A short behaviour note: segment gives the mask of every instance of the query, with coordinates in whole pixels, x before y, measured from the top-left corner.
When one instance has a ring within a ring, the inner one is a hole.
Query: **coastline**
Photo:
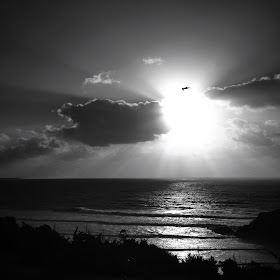
[[[248,263],[252,260],[259,263],[274,263],[276,258],[261,245],[257,245],[249,241],[242,240],[233,235],[224,235],[224,226],[228,227],[235,231],[238,227],[248,224],[262,211],[269,211],[278,208],[280,195],[279,184],[270,181],[214,180],[187,180],[181,181],[143,180],[61,180],[44,181],[22,180],[10,181],[0,188],[0,216],[14,216],[20,224],[24,222],[36,227],[46,224],[54,228],[62,235],[71,238],[77,226],[83,232],[89,231],[94,234],[102,233],[105,237],[111,239],[118,238],[120,230],[125,229],[129,236],[138,240],[145,239],[152,244],[176,254],[182,260],[190,253],[199,255],[207,258],[213,256],[219,261],[234,257],[238,263]]]
[[[280,271],[272,267],[263,266],[256,263],[252,263],[246,266],[238,266],[234,260],[226,260],[223,262],[218,262],[212,257],[205,259],[199,256],[189,256],[185,260],[180,260],[175,256],[153,245],[148,244],[144,239],[139,241],[128,237],[126,231],[121,231],[118,239],[113,241],[107,239],[101,234],[95,235],[85,232],[80,232],[77,228],[73,235],[72,240],[67,239],[62,236],[53,228],[47,225],[43,225],[38,227],[33,227],[26,224],[19,226],[14,218],[10,217],[0,219],[1,238],[2,254],[1,258],[5,268],[5,273],[10,273],[12,266],[21,273],[21,268],[24,272],[36,275],[47,272],[60,277],[64,270],[71,271],[76,275],[83,275],[87,277],[91,275],[96,275],[100,279],[124,279],[125,276],[131,279],[139,279],[136,277],[145,277],[147,280],[152,274],[154,279],[161,276],[161,279],[183,279],[184,275],[188,274],[197,277],[205,277],[207,274],[207,279],[224,279],[229,265],[241,278],[249,273],[253,274],[261,271],[267,274],[280,276]],[[217,271],[222,270],[223,276]],[[69,276],[71,280],[71,272]]]

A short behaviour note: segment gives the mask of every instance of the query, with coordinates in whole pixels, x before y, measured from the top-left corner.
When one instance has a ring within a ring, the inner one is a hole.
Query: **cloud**
[[[93,148],[87,145],[80,143],[67,142],[61,139],[55,135],[61,130],[56,128],[51,125],[47,125],[44,130],[40,132],[16,130],[9,135],[5,134],[4,133],[0,134],[0,165],[10,164],[11,163],[41,156],[52,155],[57,159],[68,160],[83,158],[97,154],[93,149]]]
[[[229,123],[233,126],[240,129],[244,128],[247,124],[247,122],[241,119],[235,118],[228,121],[228,123]]]
[[[143,58],[142,61],[143,61],[145,65],[160,65],[165,61],[160,57],[156,57],[154,58],[150,57],[146,57],[148,58]]]
[[[0,136],[0,145],[3,144],[4,144],[10,141],[10,137],[6,134],[5,133],[1,133]]]
[[[266,120],[264,124],[269,127],[278,128],[279,126],[279,122],[275,120]]]
[[[7,164],[15,161],[20,160],[26,159],[32,157],[36,157],[42,155],[48,154],[60,148],[62,144],[62,142],[53,137],[47,137],[46,135],[33,132],[31,132],[32,136],[28,138],[23,137],[15,138],[11,138],[10,136],[8,141],[6,141],[4,145],[0,146],[0,164]]]
[[[119,144],[143,142],[153,140],[159,135],[168,132],[168,128],[163,118],[161,107],[159,102],[153,102],[127,103],[123,101],[99,100],[92,100],[84,104],[74,105],[70,103],[63,104],[57,111],[60,116],[66,119],[66,123],[58,127],[51,124],[45,125],[44,129],[33,131],[18,129],[11,130],[9,133],[0,133],[0,165],[3,165],[32,158],[50,155],[55,159],[70,160],[89,157],[97,155],[99,147],[107,146],[111,144]]]
[[[107,72],[102,72],[99,74],[92,77],[88,78],[85,79],[83,85],[95,84],[99,84],[112,85],[114,83],[115,83],[119,84],[121,81],[113,79],[111,76],[111,72],[109,71]]]
[[[280,74],[276,74],[271,77],[263,77],[239,84],[228,86],[222,88],[218,87],[213,87],[209,88],[204,92],[206,96],[212,99],[228,101],[232,106],[239,107],[247,106],[253,108],[272,107],[276,107],[280,106]]]
[[[127,103],[123,101],[100,100],[96,99],[83,104],[73,105],[70,103],[65,104],[58,110],[58,114],[72,123],[72,127],[61,127],[61,135],[66,138],[83,142],[92,146],[106,146],[112,144],[124,144],[142,142],[154,140],[157,135],[167,133],[169,129],[163,117],[163,113],[159,102],[153,102]]]
[[[248,148],[260,151],[263,153],[268,154],[275,156],[280,155],[280,141],[279,134],[280,136],[279,126],[275,124],[279,123],[274,120],[268,120],[262,123],[252,123],[245,120],[235,118],[228,121],[227,134],[237,143],[247,146]]]

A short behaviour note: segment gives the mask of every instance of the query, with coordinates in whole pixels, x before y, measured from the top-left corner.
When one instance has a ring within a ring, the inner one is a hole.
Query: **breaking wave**
[[[71,208],[59,208],[53,209],[53,211],[62,212],[85,213],[101,215],[114,216],[121,216],[142,217],[159,217],[166,218],[164,217],[171,218],[198,218],[229,219],[244,219],[251,220],[255,218],[255,216],[241,216],[215,215],[193,214],[183,214],[171,213],[141,212],[135,212],[115,211],[101,210],[88,208],[84,207],[73,207]]]

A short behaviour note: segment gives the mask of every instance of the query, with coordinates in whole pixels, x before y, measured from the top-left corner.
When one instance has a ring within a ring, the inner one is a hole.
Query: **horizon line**
[[[203,176],[199,177],[190,176],[186,177],[47,177],[37,178],[11,177],[0,177],[0,180],[175,180],[223,180],[221,179],[228,180],[280,180],[280,177],[228,177],[222,176],[218,177],[206,177]]]

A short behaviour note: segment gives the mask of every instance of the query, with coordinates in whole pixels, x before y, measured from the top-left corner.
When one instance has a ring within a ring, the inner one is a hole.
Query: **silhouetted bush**
[[[227,259],[223,262],[222,263],[222,267],[223,275],[225,279],[234,279],[238,277],[240,273],[240,270],[236,262],[237,261],[235,261],[231,259]]]
[[[187,258],[183,261],[182,260],[181,267],[182,271],[186,276],[186,278],[193,277],[191,278],[195,277],[199,279],[217,279],[218,275],[218,268],[216,260],[212,257],[208,259],[204,259],[203,257],[199,256],[194,256],[189,254]]]
[[[1,250],[0,259],[3,268],[0,273],[9,275],[2,279],[19,279],[25,277],[32,279],[71,279],[82,278],[81,275],[87,277],[91,275],[109,275],[121,278],[129,277],[135,279],[226,279],[256,279],[257,275],[273,279],[280,279],[280,274],[278,270],[261,266],[253,262],[248,267],[240,268],[234,260],[227,260],[222,263],[223,276],[218,273],[218,264],[214,258],[205,259],[200,256],[189,255],[185,260],[179,261],[177,257],[162,249],[143,240],[137,240],[129,237],[124,229],[120,233],[120,238],[110,241],[101,234],[93,235],[88,232],[81,232],[76,229],[71,240],[65,238],[48,225],[33,227],[27,224],[18,225],[13,217],[0,218],[0,246]]]
[[[0,218],[0,246],[1,250],[6,251],[6,250],[11,251],[16,250],[18,246],[19,238],[19,227],[16,222],[15,218],[11,217],[3,217],[5,218]]]
[[[280,280],[280,275],[279,270],[276,269],[272,267],[264,266],[261,265],[255,262],[251,262],[248,266],[244,266],[244,267],[240,269],[240,278],[243,279],[268,279],[276,279]]]

